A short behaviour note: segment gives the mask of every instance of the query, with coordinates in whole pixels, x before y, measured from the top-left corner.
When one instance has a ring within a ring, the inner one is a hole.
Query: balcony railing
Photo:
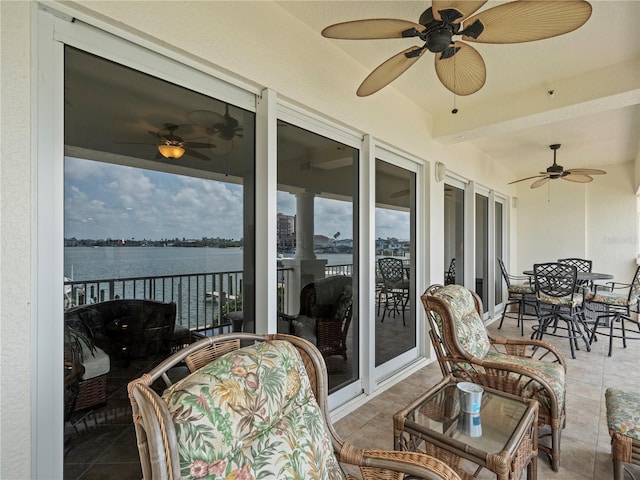
[[[68,280],[64,281],[65,297],[65,309],[73,307],[115,299],[150,299],[165,302],[175,302],[177,308],[176,323],[194,330],[217,326],[225,322],[223,315],[242,310],[243,278],[243,271],[218,272],[109,279],[85,280]],[[277,268],[278,310],[285,311],[289,294],[298,292],[289,292],[287,286],[291,283],[289,279],[293,272],[293,268]],[[352,275],[352,265],[332,265],[325,268],[325,276]]]

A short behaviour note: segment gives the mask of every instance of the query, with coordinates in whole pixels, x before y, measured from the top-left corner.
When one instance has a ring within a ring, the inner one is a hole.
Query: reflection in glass
[[[446,184],[444,190],[444,260],[445,284],[453,284],[464,285],[464,190],[451,185]]]
[[[495,260],[496,265],[495,268],[495,305],[500,305],[503,301],[503,281],[497,259],[504,259],[503,240],[503,204],[496,201],[495,206]]]
[[[415,199],[415,173],[381,160],[376,159],[376,199],[375,222],[376,250],[376,278],[375,307],[377,316],[375,334],[376,342],[375,365],[379,366],[416,346],[414,277],[410,272],[415,271],[414,250],[415,246],[414,235],[415,215],[414,211]]]
[[[315,344],[323,354],[328,368],[330,393],[357,379],[358,373],[358,326],[354,295],[357,290],[357,257],[355,253],[357,246],[356,212],[357,208],[357,166],[358,150],[317,134],[279,120],[277,132],[278,157],[277,230],[278,280],[278,331],[303,337]]]
[[[475,277],[475,292],[482,298],[484,312],[488,311],[488,253],[488,197],[476,193],[476,213],[475,217],[476,225],[476,238],[475,244],[476,254]]]

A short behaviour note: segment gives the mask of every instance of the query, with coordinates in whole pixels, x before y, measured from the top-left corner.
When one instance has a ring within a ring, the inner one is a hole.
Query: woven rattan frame
[[[550,456],[552,470],[558,471],[560,463],[560,449],[561,431],[565,424],[565,404],[560,402],[551,385],[536,371],[520,365],[491,362],[469,355],[459,342],[455,332],[455,319],[453,311],[443,299],[433,296],[439,289],[445,288],[441,285],[431,285],[421,297],[428,319],[430,328],[429,334],[443,374],[461,377],[458,372],[473,372],[463,377],[467,381],[471,381],[481,385],[518,396],[524,397],[523,383],[525,378],[538,382],[542,387],[535,399],[540,403],[538,418],[540,426],[548,425],[551,429],[551,445],[539,444],[539,448]],[[558,363],[564,367],[565,375],[567,366],[565,358],[553,345],[539,340],[517,339],[509,339],[489,336],[492,348],[497,352],[517,356]],[[481,300],[476,293],[469,291],[474,299],[477,312],[483,312]],[[441,317],[443,327],[441,332],[434,315]],[[550,435],[542,429],[540,438]]]
[[[203,339],[177,352],[146,374],[130,382],[128,386],[129,397],[131,402],[139,452],[144,479],[180,479],[180,469],[177,440],[174,426],[166,405],[151,385],[161,378],[167,386],[172,385],[167,372],[184,361],[192,368],[212,360],[225,353],[250,343],[271,340],[285,340],[290,342],[299,350],[319,406],[324,416],[336,456],[343,466],[350,465],[359,467],[363,479],[401,480],[406,474],[425,479],[440,480],[461,479],[446,463],[428,455],[414,452],[367,450],[355,447],[341,439],[332,425],[328,405],[328,387],[326,367],[322,356],[315,346],[302,338],[283,334],[260,335],[247,333],[233,333]]]

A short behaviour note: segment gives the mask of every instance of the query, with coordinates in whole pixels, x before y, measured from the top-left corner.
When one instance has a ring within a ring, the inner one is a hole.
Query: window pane
[[[495,285],[495,304],[498,305],[503,302],[503,281],[500,268],[497,262],[497,259],[504,259],[503,240],[503,204],[496,201],[495,206]]]
[[[476,224],[476,241],[475,290],[482,300],[484,312],[488,312],[488,285],[487,281],[488,277],[488,197],[476,193],[476,214],[475,218]]]
[[[444,192],[444,249],[445,253],[444,258],[445,284],[453,284],[464,285],[464,190],[450,185],[445,185]]]
[[[284,122],[279,122],[277,131],[278,157],[278,241],[278,278],[279,332],[294,334],[312,341],[322,353],[328,368],[330,393],[358,378],[358,320],[355,297],[357,290],[357,216],[357,166],[358,150],[317,134]]]

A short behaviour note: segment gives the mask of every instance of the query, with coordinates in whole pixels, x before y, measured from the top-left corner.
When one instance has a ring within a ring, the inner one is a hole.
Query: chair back
[[[379,269],[384,283],[387,288],[391,288],[399,286],[405,279],[404,272],[404,264],[402,260],[398,258],[386,257],[378,260]]]
[[[445,274],[445,283],[446,285],[455,283],[456,269],[456,263],[455,258],[452,258],[449,265],[447,272]]]
[[[634,275],[634,277],[630,286],[628,300],[628,302],[631,306],[633,299],[640,297],[640,266],[638,266]]]
[[[510,276],[507,271],[506,267],[503,262],[502,259],[498,258],[497,260],[499,264],[501,270],[502,276],[506,283],[508,289],[511,287]]]
[[[575,266],[578,272],[592,272],[592,261],[590,260],[578,258],[566,258],[562,259],[558,259],[558,263],[561,263]]]
[[[552,263],[534,264],[534,277],[536,294],[539,300],[541,296],[557,298],[566,297],[572,297],[576,290],[577,278],[577,267],[566,263]]]
[[[490,349],[490,343],[486,328],[479,313],[482,309],[481,300],[475,293],[459,285],[448,285],[446,286],[433,286],[428,288],[421,298],[431,325],[430,333],[435,350],[449,357],[484,358]]]

